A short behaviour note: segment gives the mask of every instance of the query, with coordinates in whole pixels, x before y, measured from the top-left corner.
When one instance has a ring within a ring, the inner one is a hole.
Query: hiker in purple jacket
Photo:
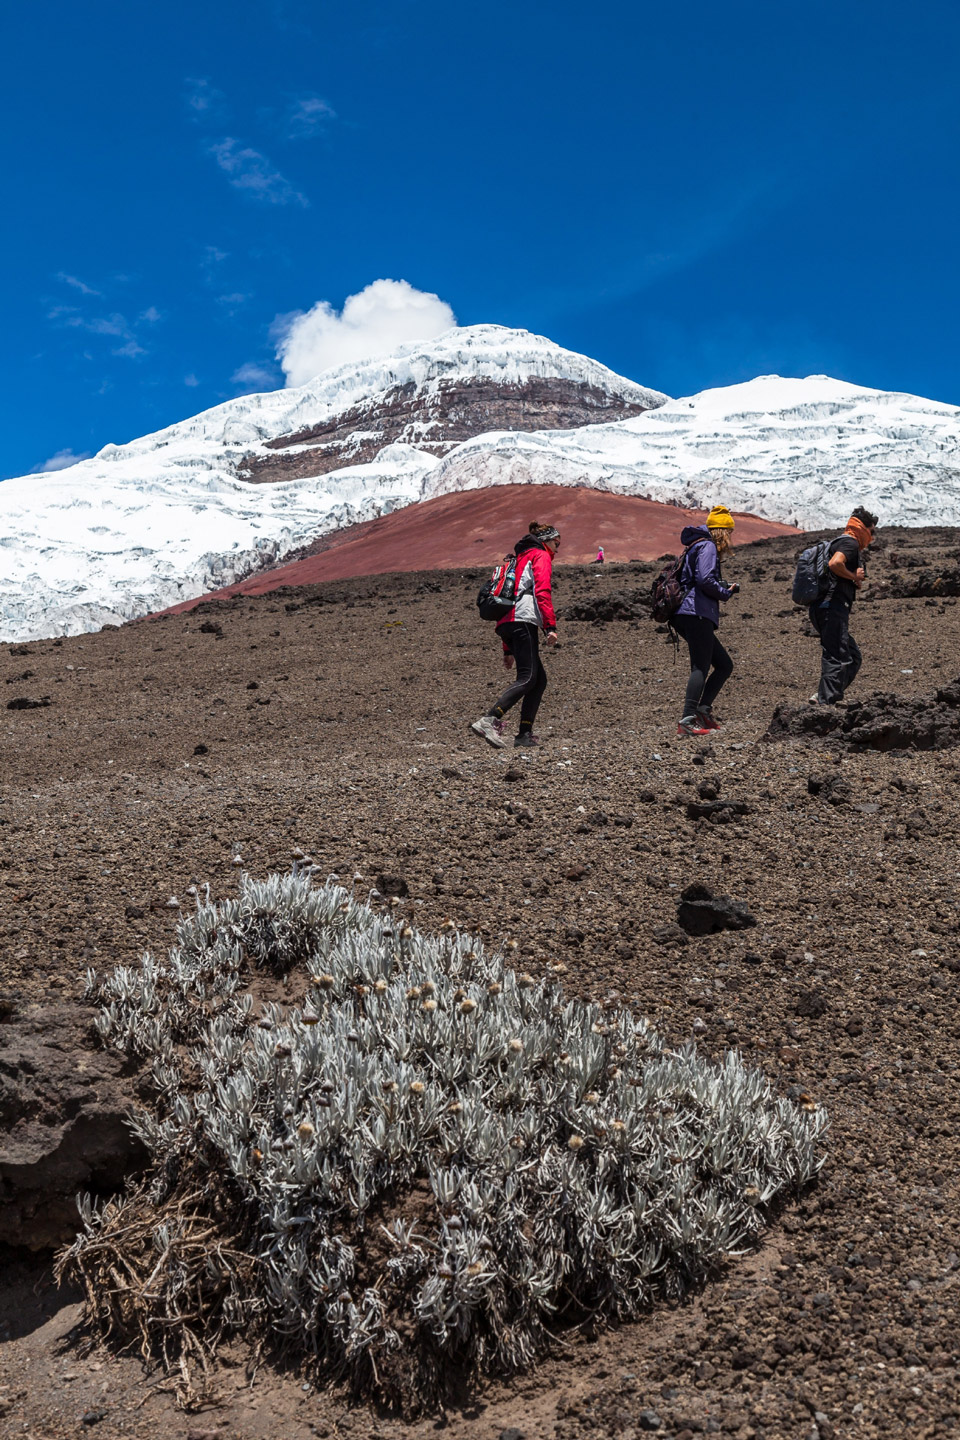
[[[673,625],[688,644],[691,670],[685,698],[683,715],[678,725],[678,736],[702,736],[720,727],[712,712],[713,701],[733,670],[733,661],[717,637],[719,621],[719,603],[739,592],[739,586],[723,584],[720,557],[729,547],[735,520],[725,506],[717,506],[709,513],[706,525],[684,527],[680,541],[688,552],[680,578],[686,592],[673,620]]]

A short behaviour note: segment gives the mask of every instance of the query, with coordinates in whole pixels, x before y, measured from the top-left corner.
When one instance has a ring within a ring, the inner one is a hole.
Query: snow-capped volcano
[[[519,482],[582,485],[697,507],[720,502],[764,518],[811,527],[842,523],[856,502],[877,510],[883,524],[960,524],[960,409],[911,396],[866,389],[818,375],[799,380],[772,376],[674,401],[525,331],[478,325],[399,349],[393,356],[330,369],[300,388],[238,398],[125,446],[111,446],[71,469],[0,483],[0,638],[9,640],[79,632],[155,611],[226,585],[330,530],[452,491]]]
[[[455,329],[429,342],[401,346],[393,356],[332,368],[300,388],[243,396],[123,446],[108,445],[91,459],[62,471],[0,483],[0,640],[78,633],[142,615],[230,583],[322,533],[419,500],[426,475],[456,442],[490,429],[584,426],[591,420],[638,414],[667,398],[529,332],[484,325]]]

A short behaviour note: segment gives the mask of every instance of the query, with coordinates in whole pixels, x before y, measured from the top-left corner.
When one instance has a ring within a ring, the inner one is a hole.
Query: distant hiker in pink
[[[604,551],[602,546],[598,546],[596,558],[594,563],[600,564],[604,563],[605,558],[604,555]]]

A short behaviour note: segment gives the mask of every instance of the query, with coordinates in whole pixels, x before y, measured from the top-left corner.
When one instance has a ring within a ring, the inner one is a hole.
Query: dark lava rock
[[[743,802],[712,800],[687,802],[687,814],[690,819],[696,819],[705,818],[714,823],[728,823],[737,817],[745,815],[750,813],[749,807]]]
[[[5,1026],[0,1061],[0,1242],[36,1250],[54,1246],[75,1235],[77,1224],[76,1196],[79,1192],[112,1193],[121,1188],[125,1176],[145,1162],[145,1151],[126,1123],[133,1099],[133,1079],[123,1073],[127,1062],[117,1053],[98,1049],[92,1032],[93,1011],[68,1004],[33,1004]]]
[[[381,895],[392,897],[404,898],[410,894],[407,881],[404,877],[397,875],[384,873],[377,876],[377,887]]]
[[[11,711],[35,709],[49,707],[53,702],[49,696],[45,696],[38,699],[24,697],[20,697],[10,700],[7,704],[6,708]]]
[[[819,796],[831,804],[838,806],[848,804],[854,795],[851,785],[841,777],[836,775],[825,777],[810,775],[807,784],[808,793],[814,796]]]
[[[755,926],[757,921],[742,902],[735,901],[726,896],[715,896],[708,887],[700,883],[694,883],[683,889],[677,911],[677,922],[690,935],[705,935],[722,931],[726,929],[738,930]]]
[[[211,620],[204,620],[199,627],[199,633],[212,634],[219,636],[223,634],[222,626]]]
[[[844,707],[777,705],[764,739],[775,740],[789,737],[829,738],[831,745],[843,744],[853,750],[898,751],[940,750],[960,745],[960,682],[960,677],[927,697],[904,697],[891,692],[877,692],[860,701],[852,702]]]
[[[562,616],[565,620],[596,622],[625,621],[646,618],[650,601],[648,591],[638,589],[630,592],[618,591],[567,607]]]
[[[676,944],[683,946],[689,944],[686,932],[679,924],[669,923],[655,927],[653,931],[653,939],[657,944],[665,946]]]
[[[945,568],[938,572],[923,568],[920,573],[907,577],[898,574],[891,577],[880,593],[880,598],[932,598],[937,599],[960,596],[960,568]]]
[[[795,1007],[795,1011],[798,1016],[809,1018],[819,1018],[826,1013],[829,1007],[828,1002],[821,992],[815,990],[799,994]]]
[[[198,743],[195,747],[193,752],[194,756],[201,756],[209,753],[209,747],[203,743]]]

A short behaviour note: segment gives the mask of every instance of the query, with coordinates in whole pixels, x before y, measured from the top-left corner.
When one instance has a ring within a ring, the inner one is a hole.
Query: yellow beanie
[[[732,530],[736,527],[734,520],[727,507],[719,504],[713,508],[708,515],[706,523],[708,529],[717,529]]]

